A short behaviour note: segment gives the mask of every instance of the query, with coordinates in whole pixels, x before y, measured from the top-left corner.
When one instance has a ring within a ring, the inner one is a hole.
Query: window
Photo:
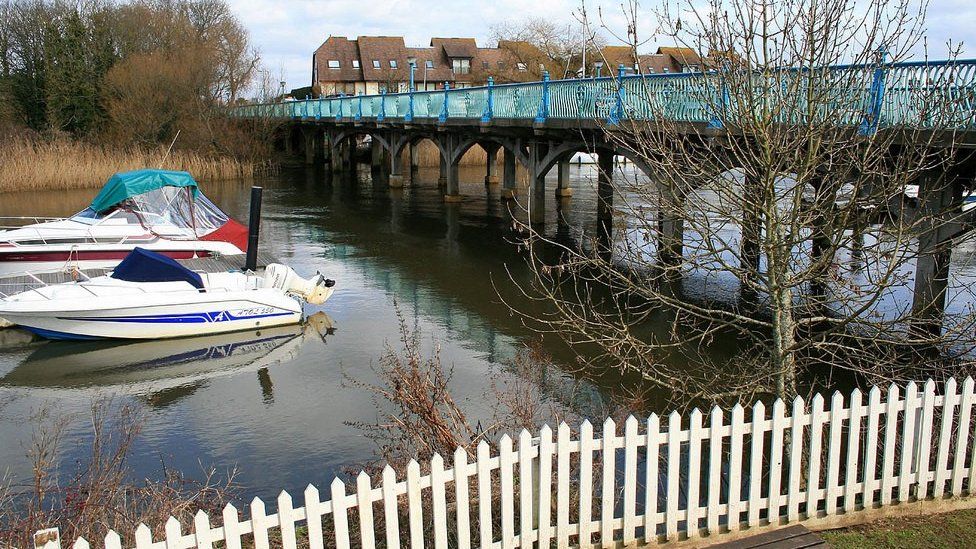
[[[375,69],[379,69],[381,68],[380,61],[378,60],[373,60],[372,63],[373,68]]]
[[[452,69],[455,74],[470,74],[470,59],[460,59],[456,58],[452,60]]]
[[[352,63],[352,67],[355,69],[359,69],[360,67],[360,61],[358,60],[353,60]]]
[[[517,65],[517,69],[522,72],[523,72],[527,71],[527,67],[525,63],[521,62],[518,62]]]
[[[434,68],[434,64],[432,60],[427,60],[425,63],[425,67],[428,69],[432,69]]]
[[[398,68],[397,61],[395,60],[390,60],[389,63],[391,69],[396,69]]]
[[[340,64],[339,60],[328,60],[328,68],[331,69],[338,69],[340,68]]]

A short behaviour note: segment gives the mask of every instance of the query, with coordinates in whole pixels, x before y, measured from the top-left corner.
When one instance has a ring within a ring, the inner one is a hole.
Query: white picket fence
[[[249,506],[249,518],[243,519],[235,506],[227,505],[217,526],[203,511],[198,513],[191,528],[171,517],[162,540],[154,541],[150,529],[142,524],[126,542],[114,531],[103,540],[105,549],[211,547],[222,540],[228,549],[245,546],[322,547],[492,547],[610,547],[714,535],[769,524],[786,524],[923,499],[941,499],[970,493],[976,476],[972,407],[976,399],[974,379],[967,378],[960,388],[950,379],[940,395],[930,379],[920,392],[914,382],[903,389],[893,385],[884,397],[876,386],[869,393],[833,394],[827,409],[824,398],[817,394],[808,405],[798,397],[789,409],[781,400],[773,404],[769,418],[762,402],[752,406],[750,422],[739,404],[728,415],[716,406],[707,416],[695,409],[686,419],[674,412],[664,422],[655,414],[642,423],[631,416],[620,431],[612,420],[605,420],[599,438],[588,421],[575,432],[564,423],[554,432],[546,425],[535,437],[523,430],[516,444],[505,435],[494,448],[483,442],[472,457],[459,448],[449,469],[441,457],[435,455],[423,473],[418,462],[410,462],[403,481],[387,466],[377,487],[368,475],[360,473],[350,494],[341,479],[333,480],[327,502],[311,484],[305,489],[303,505],[296,507],[291,496],[282,491],[274,514],[256,497]],[[54,532],[37,546],[60,547]],[[87,549],[90,543],[80,538],[72,547]]]

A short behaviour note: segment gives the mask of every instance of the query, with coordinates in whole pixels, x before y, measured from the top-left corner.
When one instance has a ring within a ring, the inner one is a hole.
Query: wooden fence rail
[[[773,524],[787,524],[925,499],[940,499],[969,494],[976,480],[973,405],[976,400],[976,383],[969,377],[960,386],[950,378],[939,395],[932,379],[922,385],[891,386],[885,396],[876,386],[866,396],[855,389],[847,398],[835,392],[828,403],[818,394],[808,403],[799,397],[790,404],[777,400],[769,410],[759,401],[748,411],[738,404],[728,414],[717,406],[706,415],[696,409],[685,418],[675,412],[663,419],[653,414],[644,422],[630,416],[621,429],[608,418],[596,436],[589,421],[574,430],[564,423],[555,432],[545,425],[536,436],[524,430],[515,441],[506,435],[495,446],[483,441],[472,456],[460,448],[449,465],[437,454],[423,468],[415,461],[410,462],[402,479],[388,466],[377,479],[362,472],[351,486],[335,478],[325,500],[315,486],[306,487],[300,507],[286,491],[278,495],[276,512],[270,514],[262,500],[254,498],[245,519],[234,505],[227,505],[218,523],[201,511],[188,526],[171,517],[160,540],[155,540],[149,527],[141,524],[130,539],[111,531],[103,541],[105,548],[168,549],[222,546],[233,549],[244,546],[297,548],[449,547],[609,547],[708,536]],[[60,547],[56,530],[37,533],[38,547]],[[90,542],[79,538],[72,547],[87,549]]]

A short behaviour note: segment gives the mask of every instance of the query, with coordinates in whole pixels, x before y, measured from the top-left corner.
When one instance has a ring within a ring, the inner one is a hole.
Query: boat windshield
[[[228,217],[215,205],[200,192],[194,193],[192,188],[166,186],[128,198],[119,205],[119,209],[137,216],[140,223],[151,231],[173,237],[197,238],[215,231],[228,221]]]
[[[89,207],[73,215],[70,219],[74,221],[87,224],[92,225],[105,218],[105,215],[99,213]]]

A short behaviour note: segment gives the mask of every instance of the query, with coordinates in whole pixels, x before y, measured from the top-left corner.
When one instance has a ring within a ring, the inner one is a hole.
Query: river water
[[[521,376],[513,367],[513,356],[532,335],[502,301],[519,297],[510,277],[525,282],[528,274],[513,242],[512,212],[499,198],[499,186],[485,188],[481,169],[461,169],[463,203],[446,205],[436,184],[437,170],[421,170],[416,183],[399,190],[371,180],[367,172],[335,180],[317,170],[294,170],[256,182],[265,187],[260,248],[307,276],[318,270],[337,281],[337,292],[324,306],[307,311],[316,314],[309,326],[173,341],[133,343],[52,342],[33,340],[17,330],[0,330],[0,470],[19,484],[28,478],[27,452],[38,411],[50,408],[70,415],[59,458],[65,473],[86,453],[91,439],[87,410],[94,399],[109,397],[140,409],[145,422],[130,463],[138,476],[158,476],[161,464],[195,475],[204,467],[237,468],[246,494],[272,497],[283,488],[297,494],[310,482],[324,488],[334,476],[371,460],[377,450],[360,425],[377,422],[378,412],[370,392],[359,385],[378,381],[374,369],[388,345],[396,346],[399,335],[398,309],[411,330],[419,330],[426,350],[439,346],[443,361],[452,367],[451,388],[473,420],[487,420],[497,404],[496,388]],[[524,377],[545,403],[600,420],[610,387],[633,383],[614,374],[577,369],[575,352],[550,336],[541,342],[556,366]],[[546,232],[569,235],[596,230],[596,169],[586,165],[571,168],[574,198],[558,201],[549,193]],[[2,195],[0,215],[66,216],[84,207],[95,191],[57,191]],[[242,181],[204,184],[202,190],[227,212],[244,222],[248,211],[249,184]],[[953,254],[953,293],[967,287],[976,277],[971,246],[962,246]],[[718,357],[734,349],[735,342],[716,338],[708,352]],[[627,223],[618,217],[613,224],[625,228]]]

